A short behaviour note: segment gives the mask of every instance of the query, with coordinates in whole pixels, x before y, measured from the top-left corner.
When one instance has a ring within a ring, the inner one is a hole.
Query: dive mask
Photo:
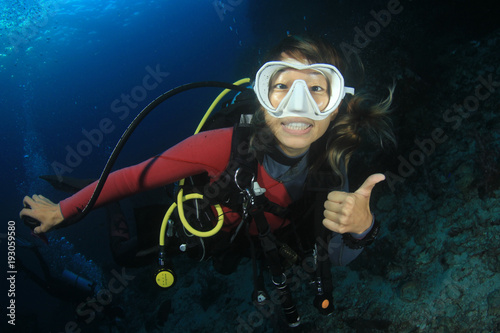
[[[290,117],[303,117],[315,120],[322,120],[336,110],[346,93],[354,94],[354,88],[344,86],[344,79],[338,69],[332,65],[326,64],[318,64],[306,65],[294,60],[290,61],[274,61],[265,63],[257,73],[254,86],[254,90],[260,103],[267,111],[272,116],[277,118]],[[301,71],[306,70],[312,70],[318,72],[326,78],[328,85],[328,94],[329,98],[325,107],[320,110],[316,101],[309,90],[308,83],[304,80],[295,80],[281,101],[277,107],[272,106],[270,99],[271,87],[273,77],[280,72],[288,69],[293,69]]]

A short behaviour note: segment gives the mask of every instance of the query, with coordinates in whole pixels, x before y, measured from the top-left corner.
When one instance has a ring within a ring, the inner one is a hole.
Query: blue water
[[[2,149],[2,189],[1,194],[2,226],[9,220],[17,221],[17,236],[33,240],[18,217],[23,195],[42,194],[56,202],[67,195],[53,189],[37,176],[56,173],[55,165],[67,165],[68,149],[85,151],[85,155],[63,173],[68,176],[86,178],[98,177],[112,149],[123,132],[138,112],[158,95],[181,84],[206,80],[232,82],[247,74],[237,70],[235,64],[246,48],[253,42],[252,32],[245,16],[247,5],[243,2],[233,7],[222,8],[222,4],[209,1],[161,1],[35,0],[31,1],[2,1],[0,23],[0,134]],[[219,91],[212,88],[172,99],[153,112],[136,131],[118,161],[116,167],[134,164],[162,151],[194,132],[198,121]],[[105,224],[96,222],[100,213],[96,213],[85,226],[64,232],[66,244],[77,244],[73,254],[83,252],[87,258],[76,260],[73,266],[92,261],[92,257],[103,265],[112,260],[109,255]],[[18,294],[18,316],[34,311],[25,293],[31,292],[35,298],[46,301],[47,297],[20,273],[17,280],[26,291]],[[82,146],[82,141],[88,141],[83,132],[98,129],[103,119],[107,119],[110,130],[90,146]],[[123,94],[132,95],[133,103],[125,107],[126,111],[115,112],[124,102],[112,103],[121,100]],[[55,262],[68,261],[57,257],[58,250],[54,249],[45,254]],[[37,267],[36,260],[20,250],[19,256]],[[147,81],[148,89],[144,89],[144,78],[152,72],[160,73],[156,78]],[[47,320],[38,319],[42,328],[51,327]],[[6,230],[2,227],[0,241],[5,245]],[[51,237],[59,243],[62,233],[56,233]],[[67,322],[71,318],[64,318],[59,324]],[[64,329],[54,324],[53,329]]]
[[[45,164],[64,159],[66,145],[76,145],[82,137],[74,134],[84,129],[90,130],[98,125],[98,120],[106,117],[111,119],[116,128],[102,143],[103,147],[113,145],[120,133],[135,114],[148,102],[161,93],[181,83],[209,79],[226,81],[235,78],[234,63],[240,50],[239,41],[252,42],[243,24],[237,35],[228,28],[229,22],[222,22],[210,2],[186,1],[180,5],[168,2],[86,1],[42,2],[41,6],[48,6],[45,13],[42,8],[40,24],[36,16],[23,22],[23,28],[7,29],[7,36],[3,36],[1,64],[3,124],[2,131],[8,147],[17,152],[22,148],[25,154],[11,154],[26,161],[11,161],[13,165],[26,164],[32,166],[36,164],[36,172],[47,172]],[[160,85],[148,93],[126,119],[118,119],[111,111],[111,103],[123,93],[129,93],[136,85],[141,85],[147,66],[169,73]],[[167,125],[179,106],[174,105],[161,114],[163,125]],[[180,130],[176,135],[188,135],[191,123],[172,126],[167,130]],[[22,190],[31,193],[39,189],[34,184],[26,185]],[[102,149],[94,149],[91,156],[94,161],[102,154]],[[151,142],[143,146],[153,146],[164,140],[165,136]],[[156,146],[145,152],[139,159],[158,150]],[[240,17],[232,15],[224,20],[229,21]],[[171,141],[161,143],[168,146]],[[194,113],[198,107],[192,107]],[[23,170],[29,174],[32,170]]]
[[[106,135],[98,147],[93,146],[91,151],[70,174],[76,177],[91,177],[99,172],[116,141],[133,117],[156,96],[180,84],[203,80],[233,81],[239,78],[234,67],[244,43],[252,43],[251,33],[244,21],[244,4],[221,18],[210,1],[167,2],[163,1],[53,1],[42,1],[3,3],[6,18],[1,20],[0,73],[2,79],[0,97],[2,102],[1,125],[4,167],[10,173],[3,183],[2,202],[8,202],[14,197],[51,190],[37,179],[38,175],[54,172],[52,164],[56,162],[64,163],[67,154],[66,145],[76,150],[79,142],[85,139],[82,130],[90,131],[98,127],[101,119],[110,118],[114,130]],[[195,102],[178,99],[170,102],[167,108],[156,111],[138,130],[123,156],[122,165],[137,162],[160,151],[194,131],[195,122],[185,122],[179,113],[188,113],[197,120],[217,90],[199,92]],[[112,112],[111,103],[123,94],[130,94],[133,88],[143,84],[142,80],[148,74],[146,67],[168,73],[155,88],[135,97],[138,102],[126,115]],[[148,133],[157,133],[154,139]],[[139,154],[135,149],[140,142]]]

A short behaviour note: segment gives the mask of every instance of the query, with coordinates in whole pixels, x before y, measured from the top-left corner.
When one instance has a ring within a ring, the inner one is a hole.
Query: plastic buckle
[[[266,191],[266,189],[265,188],[261,188],[257,181],[252,181],[252,190],[255,195],[255,196],[259,196],[265,193]]]

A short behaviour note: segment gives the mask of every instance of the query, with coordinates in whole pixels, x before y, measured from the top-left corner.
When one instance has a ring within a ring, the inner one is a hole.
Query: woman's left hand
[[[324,205],[325,209],[323,223],[325,227],[335,232],[342,234],[349,232],[350,233],[360,234],[366,231],[371,225],[373,217],[370,210],[369,204],[371,192],[375,185],[385,179],[384,174],[373,174],[367,178],[358,190],[353,193],[349,193],[340,191],[333,191],[329,193]]]

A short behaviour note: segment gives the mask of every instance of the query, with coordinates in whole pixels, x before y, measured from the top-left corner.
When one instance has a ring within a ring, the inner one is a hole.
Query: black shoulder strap
[[[251,117],[259,107],[258,101],[254,91],[251,89],[247,89],[237,94],[232,100],[226,101],[220,109],[209,118],[203,127],[203,131],[234,126],[236,124],[242,124],[241,118],[242,119]]]
[[[251,131],[249,127],[236,125],[233,132],[230,157],[228,165],[220,178],[209,186],[205,187],[204,192],[204,196],[209,199],[210,204],[221,204],[237,211],[241,210],[242,198],[241,191],[249,186],[252,180],[257,174],[258,164],[254,154],[249,150],[249,139]]]

